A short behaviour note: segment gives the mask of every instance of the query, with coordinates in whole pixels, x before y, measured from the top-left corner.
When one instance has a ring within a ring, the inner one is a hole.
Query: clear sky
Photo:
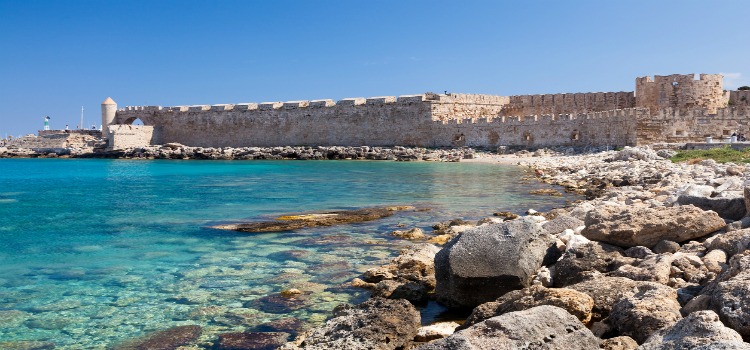
[[[51,128],[77,127],[84,106],[84,125],[101,124],[100,103],[111,96],[121,107],[133,105],[159,105],[163,106],[346,98],[443,92],[507,95],[607,91],[633,91],[636,76],[722,72],[726,90],[750,83],[750,1],[403,1],[225,1],[83,1],[0,0],[0,136],[34,133],[43,127],[43,116],[51,116]]]

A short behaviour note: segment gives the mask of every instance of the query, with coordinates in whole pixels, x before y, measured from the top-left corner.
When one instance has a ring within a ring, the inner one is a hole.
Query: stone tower
[[[114,121],[117,109],[117,105],[115,101],[114,101],[109,97],[101,104],[102,118],[102,137],[107,139],[107,130],[109,125],[114,123]]]
[[[698,80],[694,79],[694,74],[683,75],[676,74],[667,76],[661,76],[655,75],[653,81],[650,76],[636,78],[636,108],[649,108],[652,114],[656,114],[659,109],[670,108],[683,112],[691,108],[708,108],[710,113],[715,113],[718,108],[725,107],[725,103],[723,87],[723,76],[719,74],[701,74]]]

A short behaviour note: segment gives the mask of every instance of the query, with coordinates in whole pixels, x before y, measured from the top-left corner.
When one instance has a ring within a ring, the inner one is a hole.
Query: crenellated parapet
[[[649,108],[654,115],[660,110],[668,108],[677,109],[684,112],[692,108],[708,108],[714,110],[727,106],[723,86],[723,76],[719,74],[700,74],[696,80],[696,74],[674,74],[666,76],[655,75],[653,78],[649,76],[636,78],[636,106],[642,108]]]

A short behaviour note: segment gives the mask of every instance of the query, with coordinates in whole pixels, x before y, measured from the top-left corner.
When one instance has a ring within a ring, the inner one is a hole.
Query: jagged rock
[[[632,247],[625,250],[625,255],[632,258],[643,259],[655,254],[653,251],[646,247],[640,246],[635,246],[637,247]]]
[[[621,336],[603,340],[602,339],[601,350],[635,350],[638,346],[637,342],[631,338],[626,336]]]
[[[423,303],[427,301],[428,294],[427,290],[424,286],[414,282],[402,283],[392,280],[383,280],[375,285],[371,292],[371,296],[392,299],[405,299],[413,303]]]
[[[673,258],[671,254],[657,254],[648,257],[636,265],[638,266],[624,265],[609,274],[613,276],[625,277],[635,281],[648,281],[660,283],[666,285],[669,280]]]
[[[491,318],[466,329],[459,331],[448,337],[434,341],[419,348],[421,350],[464,350],[487,349],[506,350],[515,349],[555,349],[578,350],[598,350],[600,341],[576,318],[561,308],[545,305],[522,311],[507,313],[503,315]]]
[[[242,333],[224,333],[218,335],[218,343],[216,346],[216,350],[274,350],[285,344],[290,334],[281,332],[246,332]]]
[[[553,279],[555,286],[559,288],[582,281],[589,276],[587,272],[594,271],[604,273],[615,269],[614,261],[624,255],[624,250],[618,247],[598,242],[591,242],[567,250],[560,261],[555,266],[555,273]]]
[[[657,243],[653,248],[653,252],[657,254],[669,253],[673,253],[677,252],[680,248],[680,246],[678,243],[668,240],[662,240]]]
[[[750,247],[750,229],[742,229],[744,230],[739,230],[716,235],[708,246],[709,249],[720,249],[726,252],[730,256],[740,253],[746,250]]]
[[[714,198],[699,196],[694,196],[682,195],[678,197],[677,202],[681,205],[693,205],[701,209],[714,211],[721,217],[725,219],[735,220],[739,220],[746,215],[746,210],[743,198]]]
[[[592,309],[592,320],[597,321],[601,320],[607,317],[610,313],[614,304],[624,297],[632,295],[636,286],[645,283],[633,281],[628,278],[601,276],[596,278],[567,286],[566,288],[586,294],[592,298],[594,303]]]
[[[377,267],[369,269],[363,273],[363,280],[370,283],[377,283],[383,280],[395,279],[393,278],[397,277],[389,271],[386,267]]]
[[[652,208],[604,206],[588,213],[585,222],[587,227],[582,231],[582,235],[592,240],[600,241],[624,247],[642,246],[653,247],[660,241],[665,239],[680,242],[703,236],[720,229],[726,226],[725,222],[715,212],[705,211],[690,205],[685,206]]]
[[[527,310],[542,305],[549,305],[559,307],[564,309],[584,323],[587,323],[591,318],[591,312],[594,302],[592,298],[586,294],[571,289],[559,288],[546,288],[540,285],[536,285],[531,287],[516,291],[509,292],[495,301],[482,304],[476,307],[468,318],[458,329],[464,329],[493,317],[502,315],[511,312]]]
[[[553,220],[559,217],[563,216],[567,216],[569,215],[567,210],[559,208],[557,208],[549,211],[541,215],[543,216],[548,220]]]
[[[476,226],[481,226],[487,224],[491,224],[502,223],[504,220],[498,217],[499,218],[492,217],[489,217],[481,219],[477,222]]]
[[[712,295],[711,303],[718,312],[723,323],[745,336],[750,336],[750,292],[750,271],[743,271],[730,278],[718,283],[715,290]]]
[[[624,297],[614,304],[611,313],[604,321],[621,335],[629,336],[639,343],[643,343],[650,335],[660,328],[671,325],[682,318],[676,292],[672,288],[656,283],[646,282],[636,287],[633,295]]]
[[[424,234],[423,231],[419,228],[413,228],[409,230],[399,230],[391,232],[391,235],[401,238],[408,239],[419,239],[424,238]]]
[[[435,271],[434,263],[436,254],[441,249],[434,245],[427,243],[414,244],[392,261],[391,265],[395,274],[403,278],[414,281],[418,281],[427,276],[434,275]]]
[[[418,342],[427,342],[438,339],[444,338],[454,333],[459,324],[455,322],[441,322],[420,328],[414,340]]]
[[[567,229],[573,230],[580,226],[584,226],[584,222],[580,220],[570,216],[561,216],[547,222],[542,225],[547,232],[551,234],[556,235],[562,232]]]
[[[534,217],[524,217],[515,220],[493,225],[478,227],[465,231],[449,242],[435,257],[436,295],[451,306],[464,306],[473,307],[486,302],[492,301],[510,291],[530,286],[533,276],[541,266],[549,248],[554,245],[555,239],[545,231]]]
[[[417,334],[421,319],[418,311],[407,300],[394,300],[379,298],[372,298],[354,307],[347,304],[338,305],[333,311],[333,318],[327,321],[325,325],[311,329],[298,337],[294,342],[285,344],[281,349],[328,350],[361,350],[374,349],[393,350],[408,344]]]
[[[693,349],[707,350],[718,349],[750,349],[750,345],[743,342],[741,335],[731,329],[726,327],[719,321],[719,317],[712,311],[698,311],[691,314],[687,317],[668,327],[658,330],[651,335],[638,349],[643,350],[670,350]]]

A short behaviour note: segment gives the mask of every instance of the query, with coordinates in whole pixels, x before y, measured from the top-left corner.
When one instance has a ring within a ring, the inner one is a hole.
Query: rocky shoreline
[[[551,151],[521,152],[511,157],[521,166],[528,167],[528,176],[586,197],[567,206],[542,213],[530,208],[525,214],[502,212],[473,223],[457,219],[434,224],[432,232],[406,227],[390,234],[415,242],[387,265],[369,269],[349,283],[352,287],[370,289],[371,298],[358,305],[343,304],[335,308],[324,325],[310,329],[292,326],[219,335],[211,349],[587,349],[750,349],[750,248],[750,166],[742,164],[718,164],[710,159],[675,164],[665,159],[671,151],[655,151],[647,147],[636,147],[615,151],[560,149]],[[199,326],[181,326],[165,330],[124,348],[201,349],[192,345],[201,333]],[[464,319],[422,326],[419,307],[434,301],[470,315]],[[341,148],[323,159],[359,159],[361,155],[388,149],[397,161],[396,153],[408,154],[408,148]],[[274,296],[279,303],[292,304],[305,299],[309,292],[291,289]],[[458,149],[432,153],[483,158],[494,159],[498,156]],[[290,149],[308,154],[307,148],[280,148],[279,156]]]
[[[280,349],[689,349],[750,349],[750,280],[750,219],[746,217],[750,202],[750,166],[702,160],[696,164],[675,164],[663,159],[670,151],[656,152],[645,146],[576,156],[543,157],[518,163],[544,172],[538,179],[586,195],[588,200],[540,214],[531,208],[525,216],[490,217],[473,224],[458,219],[434,225],[434,231],[403,236],[419,241],[386,266],[370,269],[351,285],[371,289],[371,300],[358,306],[340,305],[324,326],[307,331]],[[464,322],[447,322],[421,327],[413,305],[421,305],[429,299],[472,312]],[[446,234],[450,240],[435,240]]]

